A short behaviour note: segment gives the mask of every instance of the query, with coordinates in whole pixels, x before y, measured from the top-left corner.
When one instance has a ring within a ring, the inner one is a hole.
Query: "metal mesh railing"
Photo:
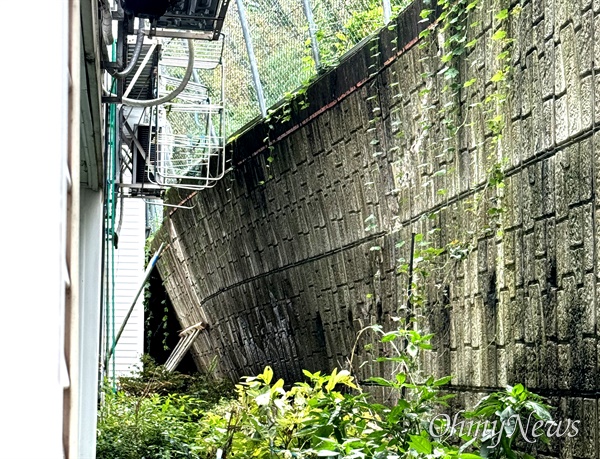
[[[195,47],[194,55],[195,59],[194,68],[203,68],[214,69],[220,63],[222,54],[223,40],[217,40],[215,41],[202,41],[201,45]],[[188,58],[188,47],[185,40],[177,39],[170,39],[163,47],[161,58],[161,64],[171,66],[186,67]]]
[[[224,173],[224,152],[225,144],[223,118],[224,107],[223,68],[221,64],[222,59],[223,41],[203,41],[197,41],[194,52],[195,58],[191,78],[183,91],[170,101],[164,104],[160,111],[165,120],[158,134],[157,155],[152,161],[150,172],[155,184],[161,186],[179,186],[191,189],[200,189],[212,186]],[[158,91],[160,97],[170,93],[181,84],[188,62],[187,47],[184,40],[173,39],[164,44],[158,71]]]
[[[317,44],[321,67],[335,65],[341,57],[364,38],[384,25],[384,0],[242,0],[254,53],[257,71],[267,107],[274,105],[288,93],[296,89],[317,72],[311,48],[311,38],[306,8],[310,9],[314,21],[313,29]],[[224,51],[224,60],[226,68],[227,128],[228,134],[232,134],[261,113],[256,87],[253,81],[251,63],[247,50],[236,2],[231,1],[223,29],[227,38]],[[411,0],[388,0],[393,15],[409,4]]]

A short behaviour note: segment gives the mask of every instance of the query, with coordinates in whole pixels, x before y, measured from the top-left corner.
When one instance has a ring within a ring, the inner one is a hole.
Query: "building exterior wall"
[[[101,285],[102,267],[102,231],[103,205],[102,192],[83,188],[80,197],[80,269],[80,340],[79,347],[80,351],[79,360],[80,375],[79,396],[80,403],[78,413],[79,430],[78,453],[79,458],[95,458],[97,409],[98,403],[99,374],[98,361],[100,338]]]
[[[2,149],[4,176],[2,182],[5,198],[3,223],[0,233],[2,244],[2,315],[3,331],[0,335],[0,354],[4,376],[0,384],[3,396],[2,421],[2,456],[16,459],[36,457],[63,459],[63,397],[70,382],[65,355],[65,299],[67,251],[67,191],[69,70],[69,2],[34,2],[28,10],[26,23],[30,30],[44,30],[44,40],[38,40],[31,36],[15,45],[15,37],[23,36],[23,21],[8,21],[0,31],[3,43],[14,43],[3,51],[3,58],[18,68],[18,77],[4,73],[0,77],[0,82],[3,88]],[[6,13],[18,15],[17,5],[8,6]]]

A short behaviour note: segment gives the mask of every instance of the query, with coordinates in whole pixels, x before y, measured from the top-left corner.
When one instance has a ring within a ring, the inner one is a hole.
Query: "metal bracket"
[[[119,104],[122,102],[122,98],[118,96],[102,96],[101,101],[103,103],[114,103]]]
[[[144,33],[150,38],[156,37],[169,38],[196,39],[201,40],[212,40],[213,36],[213,32],[203,31],[180,31],[168,29],[157,29],[152,27]]]

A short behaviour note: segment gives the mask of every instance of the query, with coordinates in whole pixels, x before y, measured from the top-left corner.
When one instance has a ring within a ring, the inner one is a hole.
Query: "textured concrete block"
[[[555,131],[555,136],[557,144],[563,143],[568,139],[569,135],[569,109],[567,101],[568,101],[567,95],[563,95],[555,100],[555,111],[554,109],[555,117],[554,121]]]
[[[440,256],[441,269],[432,269],[423,326],[435,333],[434,350],[422,363],[432,373],[452,372],[454,385],[490,387],[519,382],[555,394],[564,412],[584,417],[590,425],[598,426],[596,400],[567,396],[565,391],[596,391],[599,353],[596,290],[600,284],[600,263],[596,254],[600,238],[600,198],[595,186],[600,182],[599,135],[590,131],[600,123],[599,30],[600,4],[597,0],[557,0],[523,1],[521,15],[510,15],[509,34],[516,39],[508,100],[502,109],[507,117],[498,152],[491,150],[486,97],[494,90],[487,80],[496,72],[499,44],[493,40],[493,2],[487,0],[475,13],[482,21],[468,33],[481,38],[459,64],[461,82],[477,77],[477,82],[455,95],[440,89],[448,82],[441,74],[437,45],[409,48],[369,83],[343,94],[366,77],[364,63],[343,66],[315,82],[310,90],[319,102],[295,130],[275,145],[274,162],[269,164],[266,151],[258,154],[252,136],[263,132],[260,124],[236,141],[234,158],[245,158],[228,180],[192,197],[193,211],[176,211],[154,240],[173,243],[158,265],[181,322],[211,317],[212,333],[194,346],[197,362],[210,362],[213,355],[220,355],[219,372],[234,378],[259,371],[268,363],[288,378],[301,378],[301,368],[326,371],[346,363],[360,328],[377,322],[391,328],[391,316],[403,314],[407,301],[407,276],[395,273],[401,258],[410,259],[409,244],[396,248],[398,240],[410,241],[412,233],[422,233],[434,247],[469,245],[473,250],[461,261]],[[597,428],[584,431],[578,442],[536,451],[536,457],[597,457]],[[451,139],[438,113],[441,106],[459,101],[464,127]],[[506,158],[503,190],[487,186],[489,168],[500,155]],[[360,378],[390,370],[389,366],[369,363],[360,369]],[[488,213],[499,197],[504,212],[497,218]],[[419,73],[423,68],[437,75],[424,83]],[[385,118],[372,123],[374,107],[379,106]],[[360,344],[356,359],[373,358]],[[473,403],[479,393],[471,390],[462,399]],[[179,192],[169,191],[171,203],[183,200]],[[426,216],[441,209],[442,213],[428,221]],[[427,96],[418,93],[424,86],[431,90]],[[436,224],[442,231],[426,234]],[[500,225],[486,232],[486,225]]]

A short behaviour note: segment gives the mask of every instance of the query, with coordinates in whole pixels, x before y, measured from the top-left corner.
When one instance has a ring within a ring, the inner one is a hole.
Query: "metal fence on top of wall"
[[[238,0],[231,1],[223,29],[226,39],[224,51],[227,123],[227,133],[231,135],[283,98],[285,94],[295,91],[321,68],[332,66],[349,50],[409,4],[411,0]]]

